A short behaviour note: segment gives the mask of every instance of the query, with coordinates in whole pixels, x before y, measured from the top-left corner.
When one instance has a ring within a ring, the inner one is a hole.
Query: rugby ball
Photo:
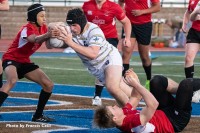
[[[50,23],[48,27],[50,28],[48,29],[54,29],[52,28],[60,29],[60,33],[65,30],[67,33],[71,33],[70,27],[61,22],[56,22],[58,23]],[[57,38],[50,38],[49,41],[50,46],[56,48],[60,48],[64,46],[65,45],[64,41],[61,40]]]
[[[50,46],[55,48],[59,48],[63,47],[64,43],[65,45],[64,41],[61,40],[57,38],[50,38],[49,42]]]

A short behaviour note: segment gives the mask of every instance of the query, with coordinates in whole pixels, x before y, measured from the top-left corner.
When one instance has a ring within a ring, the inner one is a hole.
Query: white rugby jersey
[[[105,60],[108,55],[113,51],[114,47],[108,42],[107,42],[103,32],[102,31],[97,25],[90,22],[88,22],[89,26],[88,29],[85,30],[84,33],[78,36],[73,36],[73,41],[80,45],[87,47],[92,46],[99,46],[100,48],[99,54],[98,54],[97,58],[92,60],[77,52],[78,55],[82,61],[84,65],[88,68],[98,66],[102,64]]]

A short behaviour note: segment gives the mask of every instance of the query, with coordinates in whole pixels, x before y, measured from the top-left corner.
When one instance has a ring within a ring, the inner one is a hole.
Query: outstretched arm
[[[186,12],[184,14],[182,27],[182,31],[185,33],[188,31],[187,26],[187,25],[189,22],[189,20],[190,14],[188,10],[186,10]]]
[[[144,125],[152,118],[158,106],[158,102],[152,94],[138,82],[138,78],[135,72],[132,72],[134,71],[130,69],[126,72],[126,76],[125,78],[127,83],[131,86],[137,90],[137,91],[143,98],[146,104],[146,106],[141,110],[140,117],[141,124]]]

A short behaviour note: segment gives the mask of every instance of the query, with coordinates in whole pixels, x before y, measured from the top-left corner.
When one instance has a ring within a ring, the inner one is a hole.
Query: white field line
[[[40,67],[46,69],[58,70],[71,71],[88,71],[85,69],[80,69],[66,68],[52,67]],[[176,77],[183,77],[186,75],[178,75],[174,74],[176,75],[163,74],[162,75]],[[139,75],[147,75],[144,73],[136,73]],[[159,74],[155,74],[153,75],[157,75]],[[160,73],[159,75],[161,75]]]

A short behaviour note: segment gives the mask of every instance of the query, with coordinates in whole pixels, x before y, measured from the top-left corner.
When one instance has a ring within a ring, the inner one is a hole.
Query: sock
[[[186,78],[193,78],[194,72],[194,65],[193,65],[189,67],[185,67],[185,74]]]
[[[3,83],[3,79],[2,78],[3,74],[0,74],[0,89],[2,87]]]
[[[97,96],[101,97],[101,94],[104,86],[96,85],[95,88],[95,96],[93,97]]]
[[[46,92],[43,90],[41,90],[38,103],[36,111],[34,115],[35,118],[39,118],[42,114],[45,106],[52,93]]]
[[[145,71],[147,78],[147,80],[150,80],[151,78],[151,64],[148,66],[144,66],[143,64],[143,67]]]
[[[124,76],[125,72],[129,69],[129,64],[123,64],[123,68],[124,68],[122,72],[122,76]]]
[[[1,107],[4,101],[5,101],[8,96],[8,94],[4,92],[0,91],[0,105]]]

